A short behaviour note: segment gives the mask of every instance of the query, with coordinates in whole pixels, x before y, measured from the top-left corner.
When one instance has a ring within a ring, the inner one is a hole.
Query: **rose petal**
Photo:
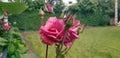
[[[50,40],[47,36],[43,35],[41,35],[42,42],[49,45],[53,45],[53,41]]]
[[[56,17],[50,17],[47,21],[45,25],[45,28],[48,28],[46,29],[50,28],[57,19]]]
[[[72,46],[73,42],[66,42],[65,45],[68,49],[69,48]]]

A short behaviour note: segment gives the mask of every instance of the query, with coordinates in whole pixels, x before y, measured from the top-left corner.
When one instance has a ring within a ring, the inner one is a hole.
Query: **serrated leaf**
[[[0,2],[0,7],[3,8],[9,12],[13,14],[19,14],[23,12],[24,11],[26,11],[24,10],[28,8],[28,6],[26,4],[18,2]]]

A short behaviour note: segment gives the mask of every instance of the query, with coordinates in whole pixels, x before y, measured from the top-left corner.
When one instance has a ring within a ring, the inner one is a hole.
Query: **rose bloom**
[[[11,28],[11,26],[9,25],[4,25],[3,28],[5,30],[10,30]]]
[[[67,33],[66,39],[65,40],[64,44],[68,49],[71,45],[72,46],[73,43],[75,39],[78,39],[79,35],[77,31],[79,29],[80,21],[78,20],[77,19],[74,23],[69,29]]]
[[[11,28],[12,27],[8,24],[10,23],[4,22],[2,22],[2,26],[4,30],[10,30]]]
[[[11,27],[8,23],[2,22],[1,23],[1,24],[4,30],[10,30],[11,28]]]
[[[48,45],[53,45],[54,43],[57,44],[61,44],[63,39],[65,35],[64,36],[65,32],[65,21],[62,20],[64,19],[58,19],[55,17],[50,17],[44,26],[41,26],[39,32],[41,35],[42,42]],[[74,21],[76,22],[72,21],[73,23],[71,27],[67,30],[66,37],[64,43],[64,44],[68,49],[71,45],[72,47],[72,45],[74,41],[74,40],[78,38],[78,32],[77,31],[79,27],[80,21],[78,20]]]
[[[39,31],[41,35],[42,42],[46,44],[51,45],[54,43],[58,43],[62,40],[63,36],[64,26],[64,21],[62,19],[58,19],[55,17],[50,17],[44,26],[41,26]]]
[[[53,12],[53,9],[50,3],[46,3],[46,10],[49,12]]]

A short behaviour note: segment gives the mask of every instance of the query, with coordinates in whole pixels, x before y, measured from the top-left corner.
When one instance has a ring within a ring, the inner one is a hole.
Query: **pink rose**
[[[11,27],[8,22],[3,22],[1,23],[4,30],[10,30],[11,28]]]
[[[5,25],[4,24],[3,29],[8,30],[12,29],[11,28],[11,26],[9,25]]]
[[[41,26],[39,32],[41,35],[42,42],[49,45],[53,45],[54,43],[57,44],[62,44],[62,41],[65,35],[64,36],[65,30],[65,24],[64,23],[66,22],[61,19],[57,19],[56,17],[50,17],[44,26]],[[77,39],[79,37],[78,32],[77,32],[80,26],[80,21],[79,20],[75,20],[74,17],[70,17],[72,18],[71,22],[72,20],[73,24],[72,23],[70,27],[67,31],[67,33],[64,43],[64,44],[68,49],[71,45],[72,46],[73,43],[75,39]]]
[[[46,3],[46,8],[48,12],[53,12],[53,9],[50,3]]]
[[[64,25],[64,21],[62,19],[58,19],[55,17],[50,17],[44,26],[41,26],[39,32],[41,35],[42,42],[46,44],[51,45],[55,43],[59,43],[62,39],[63,37]]]
[[[64,43],[67,48],[70,48],[68,47],[72,46],[73,43],[75,39],[77,39],[79,36],[77,31],[79,27],[80,23],[79,19],[78,21],[77,19],[74,24],[70,27],[67,33],[67,35]]]

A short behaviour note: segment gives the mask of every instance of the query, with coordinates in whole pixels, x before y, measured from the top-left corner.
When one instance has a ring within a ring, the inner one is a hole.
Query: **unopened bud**
[[[51,4],[50,3],[46,3],[46,7],[45,8],[48,12],[52,13],[53,12],[53,8]]]
[[[43,16],[45,15],[44,11],[41,9],[40,8],[39,13],[42,17]]]
[[[62,20],[64,17],[64,13],[63,11],[60,17]]]

